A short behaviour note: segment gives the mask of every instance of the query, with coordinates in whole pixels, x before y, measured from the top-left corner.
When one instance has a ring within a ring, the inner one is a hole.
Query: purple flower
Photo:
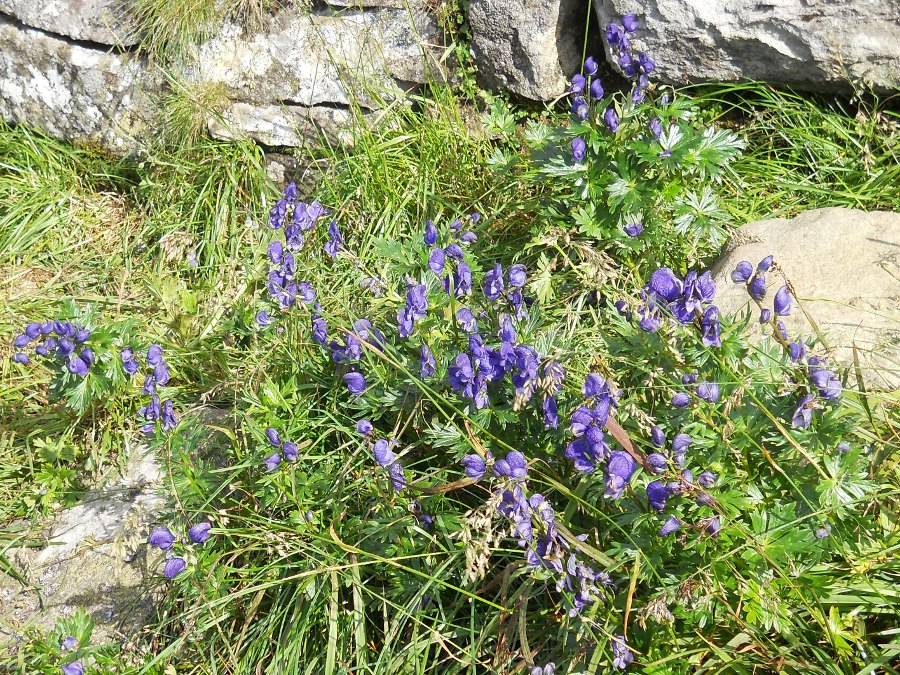
[[[597,373],[590,373],[587,377],[581,391],[585,397],[590,398],[609,395],[609,383]]]
[[[584,160],[586,148],[586,143],[582,138],[576,137],[571,142],[571,147],[573,158],[576,162],[580,162]]]
[[[162,527],[155,530],[149,537],[149,544],[164,550],[170,549],[174,543],[175,539],[174,535],[165,527]]]
[[[160,416],[163,431],[171,431],[177,427],[177,419],[174,413],[174,403],[170,400],[165,400],[162,405]]]
[[[395,459],[395,455],[391,449],[391,445],[386,439],[380,439],[373,444],[373,453],[378,464],[383,467],[387,467],[393,463]]]
[[[435,274],[439,275],[444,271],[446,257],[443,249],[439,248],[434,248],[431,252],[429,256],[428,266]]]
[[[423,379],[434,376],[436,369],[436,361],[428,345],[423,343],[420,352],[420,374]]]
[[[717,476],[713,473],[707,470],[701,473],[698,477],[697,481],[702,487],[706,488],[710,488],[714,486],[717,480]]]
[[[373,425],[369,420],[363,419],[357,422],[356,426],[356,430],[359,434],[364,436],[370,434],[373,430]]]
[[[677,408],[686,408],[691,402],[691,395],[683,391],[679,391],[678,393],[672,396],[671,404]]]
[[[799,429],[807,429],[812,424],[813,406],[815,397],[812,393],[807,393],[799,400],[798,404],[793,413],[792,418],[792,426]]]
[[[614,133],[618,130],[619,126],[619,120],[617,115],[614,109],[611,107],[606,109],[603,116],[604,121],[610,132]]]
[[[157,344],[152,344],[148,349],[146,359],[148,365],[153,366],[159,365],[162,361],[163,348]]]
[[[594,76],[597,72],[599,67],[596,61],[592,56],[588,56],[584,63],[583,70],[590,76]]]
[[[182,572],[186,569],[186,563],[184,559],[180,557],[173,557],[166,562],[164,568],[164,574],[168,579],[172,579]]]
[[[647,455],[646,461],[654,473],[659,474],[664,472],[668,465],[668,460],[663,454],[654,452]]]
[[[433,221],[429,220],[425,224],[424,242],[426,246],[431,247],[435,245],[437,240],[437,230]]]
[[[570,92],[574,94],[578,94],[582,93],[586,84],[586,80],[584,76],[580,74],[574,74],[571,80]]]
[[[366,390],[366,381],[363,375],[357,372],[350,372],[343,375],[343,380],[345,381],[348,391],[352,394],[359,396]]]
[[[20,364],[25,365],[29,365],[30,361],[29,357],[23,352],[18,352],[13,355],[13,361]]]
[[[61,669],[62,675],[83,675],[84,670],[82,664],[80,660],[76,660],[68,664],[62,665]]]
[[[282,452],[284,456],[284,459],[290,462],[296,462],[299,456],[299,449],[296,443],[289,441],[285,441],[282,446]]]
[[[638,26],[638,20],[634,14],[627,14],[622,17],[622,25],[624,29],[627,33],[633,33],[637,30]]]
[[[526,269],[525,265],[521,264],[515,264],[510,267],[508,274],[508,279],[509,285],[515,288],[521,288],[525,286],[527,278]]]
[[[402,491],[408,484],[408,482],[403,467],[398,463],[396,463],[391,465],[389,472],[391,478],[393,489],[398,492]]]
[[[786,285],[783,285],[776,293],[774,299],[774,310],[777,315],[782,316],[786,316],[790,314],[792,303],[792,299],[789,291]]]
[[[651,442],[655,447],[660,448],[664,447],[666,442],[666,438],[664,433],[662,429],[658,426],[654,425],[651,429]]]
[[[30,342],[30,339],[27,334],[19,334],[14,338],[13,343],[14,347],[18,349],[22,349],[28,346]]]
[[[72,373],[80,377],[84,377],[88,375],[91,366],[80,356],[73,355],[71,355],[67,364],[68,370]]]
[[[590,87],[590,91],[591,97],[595,100],[599,100],[604,97],[605,93],[602,83],[600,79],[594,79],[591,83]]]
[[[659,480],[649,482],[645,489],[650,506],[660,512],[664,511],[670,492],[667,486]]]
[[[842,384],[835,374],[828,370],[823,368],[819,368],[811,364],[810,369],[810,378],[812,382],[816,387],[820,396],[827,400],[834,401],[838,400],[842,391]]]
[[[686,385],[695,384],[698,378],[697,374],[693,373],[687,373],[682,375],[681,380],[682,384]]]
[[[315,314],[314,313],[312,323],[312,336],[314,341],[323,346],[327,343],[327,325],[323,317]]]
[[[470,454],[462,458],[462,463],[464,467],[465,474],[471,479],[478,480],[483,476],[486,471],[486,462],[479,454]]]
[[[624,488],[629,482],[636,468],[636,464],[634,460],[628,453],[621,451],[613,451],[610,455],[607,467],[606,476],[607,489],[605,495],[614,499],[621,497]]]
[[[611,643],[613,658],[613,663],[614,667],[621,670],[625,670],[629,664],[633,661],[633,655],[626,645],[624,636],[614,636]]]
[[[718,517],[713,517],[706,522],[704,529],[710,536],[714,537],[718,537],[721,527],[720,521]]]
[[[581,121],[585,121],[589,115],[589,108],[584,98],[578,96],[573,99],[570,108],[571,112]]]
[[[485,273],[483,279],[483,291],[486,297],[493,301],[497,300],[503,292],[504,286],[503,270],[500,263],[496,263],[493,268]]]
[[[211,524],[207,522],[200,522],[191,527],[188,532],[189,537],[194,544],[201,544],[209,539],[210,535]]]
[[[73,636],[68,636],[62,640],[61,647],[62,651],[67,651],[74,650],[78,645],[78,640]]]
[[[814,532],[815,538],[820,540],[825,538],[829,536],[832,528],[828,522],[825,522],[823,527],[817,528]]]
[[[766,308],[762,308],[760,313],[759,322],[761,324],[766,324],[771,320],[772,314],[770,310]]]
[[[675,454],[684,454],[689,446],[692,444],[692,437],[685,433],[679,433],[674,438],[672,442],[672,452]]]
[[[745,283],[750,279],[753,274],[753,265],[748,261],[740,261],[731,273],[731,278],[734,283]]]
[[[681,526],[681,522],[674,516],[670,516],[665,522],[662,527],[659,531],[659,536],[664,537],[675,532],[679,530]]]
[[[702,330],[701,341],[704,346],[710,347],[712,346],[721,347],[721,329],[719,321],[719,311],[717,307],[711,305],[705,311],[701,320],[701,326]]]
[[[710,403],[715,403],[719,400],[720,390],[718,384],[711,382],[701,382],[697,387],[696,393],[699,398]]]
[[[544,424],[545,428],[549,429],[551,428],[556,429],[559,423],[558,408],[557,402],[555,396],[549,395],[544,398],[542,405],[542,411]]]
[[[763,300],[766,294],[766,280],[764,275],[760,274],[753,277],[748,287],[748,291],[752,298],[758,301]]]
[[[667,303],[674,302],[680,298],[683,291],[683,284],[669,267],[663,267],[656,270],[652,275],[646,290],[653,293],[657,298]]]
[[[632,222],[624,225],[624,230],[627,235],[631,237],[636,237],[640,235],[644,230],[644,225],[640,222]]]
[[[808,350],[803,340],[801,339],[796,342],[792,342],[788,344],[789,357],[792,362],[798,362],[806,356]]]
[[[618,46],[625,37],[622,27],[615,23],[610,22],[606,27],[605,35],[608,46],[614,47]]]
[[[324,246],[325,251],[330,257],[335,258],[343,243],[343,239],[341,234],[335,221],[331,221],[328,231],[329,239]]]
[[[265,435],[273,447],[280,447],[282,443],[281,438],[277,430],[269,426],[265,431]]]
[[[461,261],[463,259],[464,255],[463,249],[457,243],[451,243],[445,250],[446,255],[453,259],[457,261]]]
[[[773,263],[774,259],[772,255],[769,255],[759,262],[757,266],[757,270],[761,273],[768,271]]]
[[[263,460],[266,466],[268,471],[273,471],[277,469],[281,462],[281,457],[280,453],[276,451],[271,455]]]

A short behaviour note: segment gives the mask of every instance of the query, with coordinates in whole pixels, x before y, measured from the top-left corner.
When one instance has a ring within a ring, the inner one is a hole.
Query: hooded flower
[[[180,557],[173,557],[166,562],[164,568],[164,575],[171,580],[186,569],[186,563],[184,559]]]
[[[462,461],[466,475],[474,480],[478,480],[483,476],[486,471],[486,461],[479,455],[474,453],[463,457]]]
[[[357,372],[351,372],[343,375],[343,379],[350,393],[359,396],[366,390],[367,383],[363,375]]]
[[[80,660],[77,660],[70,663],[62,665],[61,669],[62,675],[83,675],[84,671],[83,666]]]
[[[774,310],[777,315],[782,316],[786,316],[790,314],[792,303],[792,299],[789,291],[786,285],[783,285],[776,293],[774,299]]]
[[[209,539],[210,535],[211,524],[207,522],[201,522],[192,526],[188,531],[189,537],[194,544],[201,544]]]
[[[659,536],[664,537],[675,532],[679,530],[681,526],[681,522],[674,516],[670,516],[665,522],[662,527],[659,531]]]
[[[586,149],[586,143],[581,137],[575,137],[571,143],[571,147],[573,158],[575,162],[581,162],[584,160]]]
[[[424,237],[424,242],[426,246],[431,247],[435,245],[437,240],[437,230],[433,221],[429,220],[426,223]]]
[[[149,544],[159,548],[162,550],[168,550],[173,546],[175,539],[174,535],[166,527],[162,527],[155,530],[149,537]]]
[[[793,413],[792,418],[792,426],[799,429],[807,429],[812,424],[813,408],[815,398],[813,394],[807,393],[799,400],[798,404]]]
[[[720,392],[718,384],[711,382],[701,382],[697,387],[696,393],[698,397],[710,403],[715,403],[719,400]]]
[[[393,463],[396,457],[391,448],[391,443],[383,438],[374,443],[373,447],[373,451],[376,461],[383,467],[388,467]]]
[[[606,125],[610,132],[614,133],[618,130],[619,126],[619,119],[614,109],[611,107],[606,109],[603,116],[604,121]]]

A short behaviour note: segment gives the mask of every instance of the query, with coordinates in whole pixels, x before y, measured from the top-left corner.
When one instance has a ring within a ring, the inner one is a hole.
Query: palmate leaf
[[[730,131],[713,127],[706,127],[703,132],[696,150],[698,160],[697,165],[701,179],[717,179],[721,173],[721,169],[734,160],[739,155],[745,144],[743,140]]]

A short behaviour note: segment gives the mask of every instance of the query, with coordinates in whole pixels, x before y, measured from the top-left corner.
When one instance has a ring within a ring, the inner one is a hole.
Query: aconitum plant
[[[551,125],[532,123],[525,138],[535,152],[524,171],[546,189],[547,200],[542,220],[569,232],[574,228],[618,257],[643,265],[649,259],[680,268],[691,265],[723,244],[726,233],[726,214],[720,206],[715,187],[743,148],[743,141],[730,131],[697,125],[695,103],[651,81],[656,65],[651,56],[639,49],[639,23],[635,15],[626,15],[621,22],[608,24],[605,33],[606,44],[618,69],[630,84],[627,92],[618,92],[603,85],[595,58],[589,56],[580,72],[571,76],[568,119],[560,119]],[[549,233],[541,230],[537,238],[546,243]],[[514,161],[511,157],[497,163],[506,168]],[[648,275],[653,269],[641,268]]]
[[[787,353],[764,368],[753,360],[771,356],[751,349],[741,325],[722,315],[715,303],[717,289],[708,271],[677,273],[667,266],[651,269],[642,285],[604,314],[608,335],[604,358],[572,338],[559,339],[539,302],[529,294],[530,271],[522,264],[485,260],[479,255],[481,215],[473,214],[448,221],[428,221],[421,232],[391,246],[392,257],[379,267],[378,291],[360,297],[347,317],[346,308],[304,303],[287,305],[277,321],[305,326],[303,337],[333,369],[333,390],[353,414],[351,443],[359,444],[380,499],[406,507],[425,530],[441,520],[428,496],[452,490],[472,509],[487,509],[521,553],[518,563],[546,589],[548,601],[559,606],[574,627],[603,607],[615,633],[609,644],[609,664],[622,669],[638,658],[625,639],[624,616],[616,610],[627,582],[617,557],[640,542],[640,550],[657,561],[660,576],[705,564],[741,536],[743,515],[737,507],[748,475],[761,469],[751,453],[767,453],[774,461],[791,462],[799,441],[776,436],[793,415],[781,385],[796,368]],[[811,562],[821,558],[820,535],[836,513],[833,495],[824,490],[819,513],[807,510],[808,497],[796,486],[814,484],[821,475],[807,462],[793,464],[791,477],[772,470],[767,479],[785,513],[805,513],[805,534],[799,555]],[[285,463],[290,444],[276,428],[268,428],[259,447],[259,475],[277,484],[301,465]],[[821,362],[805,363],[817,398],[835,387],[830,376],[817,375]],[[771,311],[774,322],[792,309],[792,293],[778,290]],[[848,453],[841,470],[856,472],[860,455]],[[402,433],[411,409],[420,409],[413,417],[416,434]],[[722,447],[722,436],[731,434],[730,446],[747,449],[736,455]],[[577,488],[580,518],[566,508]],[[296,259],[297,269],[316,264],[315,248],[306,260]],[[337,258],[354,256],[350,237]],[[280,341],[282,335],[260,325],[261,334]],[[774,410],[766,414],[755,407],[760,399]],[[332,237],[311,228],[306,237]],[[428,438],[456,439],[429,446]],[[754,433],[734,432],[755,424]],[[752,283],[753,268],[743,281]]]

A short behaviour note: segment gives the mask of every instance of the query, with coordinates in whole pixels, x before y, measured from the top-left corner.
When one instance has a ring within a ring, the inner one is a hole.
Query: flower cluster
[[[370,446],[376,461],[382,468],[386,469],[394,491],[399,492],[408,486],[407,475],[392,449],[398,445],[396,438],[374,440],[374,428],[369,420],[361,419],[356,426],[357,432],[362,436],[366,444]]]
[[[275,471],[281,463],[283,459],[291,463],[296,462],[299,456],[299,449],[297,444],[291,441],[283,441],[278,431],[272,427],[268,427],[265,432],[266,437],[271,445],[275,449],[273,453],[264,459],[264,462],[268,471]]]
[[[271,208],[269,223],[274,230],[283,230],[285,242],[274,240],[269,244],[267,253],[271,265],[266,284],[267,293],[277,304],[282,311],[293,305],[298,298],[309,305],[315,302],[316,293],[308,282],[296,280],[296,261],[295,256],[303,247],[309,234],[314,228],[318,220],[328,211],[318,202],[307,204],[299,200],[296,184],[292,183],[286,188],[282,198]],[[336,224],[332,221],[328,231],[330,238],[323,248],[333,257],[344,243]],[[264,309],[257,314],[257,322],[262,326],[270,325],[272,319]]]
[[[720,313],[718,308],[711,304],[715,297],[716,287],[708,270],[699,275],[694,271],[689,271],[682,281],[669,267],[662,267],[653,272],[650,280],[641,291],[642,304],[637,309],[640,328],[647,332],[656,332],[661,328],[666,318],[671,318],[683,325],[696,324],[700,331],[701,341],[707,347],[721,347],[721,329],[719,319]],[[619,311],[630,317],[623,302],[617,305]]]
[[[771,326],[773,336],[782,346],[791,361],[801,365],[805,374],[805,391],[798,401],[791,418],[792,424],[795,428],[806,429],[812,425],[813,412],[820,399],[830,403],[838,401],[843,389],[842,383],[835,373],[827,367],[827,359],[809,354],[807,346],[801,338],[791,341],[786,327],[780,318],[790,315],[794,299],[788,286],[784,283],[775,293],[771,310],[763,305],[767,292],[766,274],[777,269],[773,256],[768,255],[754,267],[750,261],[740,261],[731,273],[732,280],[736,283],[744,284],[748,293],[760,309],[759,323]]]
[[[174,555],[174,550],[176,539],[172,532],[166,527],[160,527],[153,531],[148,539],[150,545],[166,552],[166,562],[164,568],[164,575],[171,580],[186,569],[187,563],[184,557]],[[201,545],[210,538],[211,523],[202,521],[191,526],[188,531],[188,539],[195,545]]]
[[[143,394],[151,397],[150,402],[139,409],[138,416],[144,423],[140,429],[145,433],[151,433],[155,430],[157,422],[161,422],[162,431],[169,431],[177,427],[177,419],[174,413],[174,403],[170,400],[161,401],[157,388],[167,385],[170,379],[168,365],[163,357],[163,348],[158,344],[152,344],[146,351],[146,362],[150,372],[146,373],[142,389]],[[119,354],[123,368],[128,375],[135,375],[140,369],[140,364],[131,346],[126,346]]]
[[[519,451],[510,451],[504,459],[494,460],[489,452],[484,456],[472,454],[463,457],[462,462],[466,475],[473,480],[481,480],[489,467],[494,477],[502,481],[501,486],[493,492],[497,505],[495,509],[509,521],[520,546],[525,549],[526,568],[548,573],[555,579],[557,590],[571,597],[570,616],[578,615],[604,593],[603,588],[613,586],[607,573],[598,572],[581,562],[559,530],[556,514],[550,503],[539,493],[528,495],[528,459]]]
[[[631,95],[632,100],[635,104],[640,103],[644,100],[650,83],[648,76],[655,68],[655,63],[647,54],[636,49],[629,38],[637,31],[638,22],[634,14],[629,14],[622,17],[622,24],[610,23],[606,26],[605,36],[607,44],[614,52],[619,66],[622,72],[633,84],[633,89]]]
[[[23,350],[33,342],[39,343],[34,347],[34,353],[44,358],[53,358],[65,363],[67,370],[78,377],[86,377],[95,361],[95,355],[92,349],[86,345],[91,335],[90,330],[79,324],[58,320],[39,323],[34,321],[26,325],[23,332],[15,337],[13,341],[16,352],[12,358],[16,362],[27,366],[30,362],[30,358]]]
[[[428,262],[428,267],[440,280],[446,292],[456,298],[471,295],[472,289],[472,273],[469,265],[465,262],[463,245],[477,241],[477,236],[472,230],[463,230],[464,224],[461,219],[456,219],[450,225],[450,243],[443,247],[437,247],[438,231],[432,220],[426,223],[424,242],[430,250]],[[401,337],[406,337],[412,333],[411,327],[406,333],[403,317],[398,314],[401,330]],[[476,225],[480,220],[480,214],[473,213],[468,218],[469,224]],[[425,307],[417,307],[422,312],[418,318],[422,318],[427,308],[427,302]],[[417,311],[411,307],[409,296],[407,302],[407,309],[412,312]],[[424,287],[422,287],[422,296],[417,300],[424,300]],[[454,269],[447,269],[448,265],[453,265]]]

